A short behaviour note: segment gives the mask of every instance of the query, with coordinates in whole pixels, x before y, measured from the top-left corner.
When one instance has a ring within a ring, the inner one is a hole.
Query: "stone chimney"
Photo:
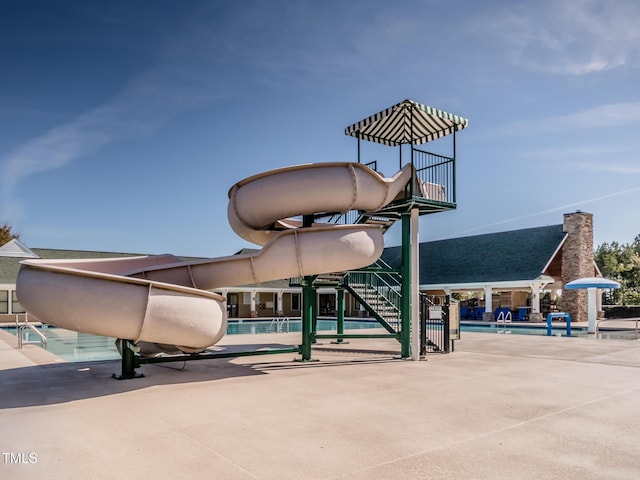
[[[568,235],[562,249],[562,281],[563,285],[571,281],[581,278],[594,276],[593,233],[593,215],[578,210],[574,213],[564,214],[564,220],[563,229]],[[588,301],[586,289],[563,289],[561,305],[561,310],[569,313],[573,322],[588,322]]]

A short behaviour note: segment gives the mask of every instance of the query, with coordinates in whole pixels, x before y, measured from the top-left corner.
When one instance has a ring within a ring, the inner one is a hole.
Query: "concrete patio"
[[[638,479],[640,475],[640,342],[464,332],[451,355],[432,355],[422,362],[397,360],[398,344],[391,340],[353,340],[347,345],[318,344],[313,353],[318,362],[299,363],[289,354],[222,359],[184,364],[146,365],[139,369],[146,377],[127,381],[112,380],[111,374],[119,371],[119,362],[64,363],[34,346],[17,351],[15,337],[0,331],[0,451],[0,479],[168,478],[257,479]],[[290,345],[298,343],[299,334],[227,336],[224,344]]]

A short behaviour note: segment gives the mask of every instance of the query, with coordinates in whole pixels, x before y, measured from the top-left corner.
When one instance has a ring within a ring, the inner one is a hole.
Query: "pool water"
[[[488,324],[490,325],[461,325],[461,332],[500,333],[546,336],[547,332],[546,326],[530,327],[511,324],[506,326],[502,325]],[[598,339],[615,340],[635,340],[636,336],[634,330],[600,330],[598,334]],[[591,337],[595,338],[594,335],[590,335],[585,327],[573,327],[571,330],[571,337]],[[552,328],[551,336],[566,336],[566,327],[562,326]]]
[[[76,362],[119,359],[120,355],[115,346],[115,338],[85,334],[45,325],[39,329],[47,338],[47,350],[68,362]],[[301,332],[301,319],[279,320],[234,320],[229,322],[226,334],[251,334]],[[546,335],[546,327],[529,327],[509,325],[505,327],[493,325],[461,325],[461,332],[497,333],[502,334]],[[346,330],[374,328],[380,328],[379,324],[373,321],[351,320],[345,320],[344,326]],[[600,331],[599,338],[606,339],[633,339],[634,332]],[[317,331],[336,331],[336,320],[330,320],[318,319]],[[25,330],[25,341],[30,342],[39,340],[34,332]],[[574,328],[571,336],[582,337],[589,335],[584,329]],[[553,328],[552,336],[566,336],[566,328]],[[8,327],[3,329],[16,336],[18,329],[14,327]]]
[[[67,361],[72,362],[76,362],[119,359],[120,355],[115,345],[115,339],[108,337],[86,334],[55,327],[47,327],[46,325],[39,328],[40,332],[47,338],[47,350]],[[24,332],[24,342],[39,342],[39,338],[34,332],[27,329]],[[17,328],[12,327],[3,329],[17,336]]]
[[[228,323],[227,334],[250,334],[300,332],[302,328],[302,322],[300,318],[295,319],[280,319],[276,321],[270,320],[233,320]],[[381,328],[380,324],[374,321],[344,320],[344,330],[376,328]],[[336,320],[317,319],[317,331],[336,331]]]
[[[527,327],[511,325],[498,325],[490,324],[488,325],[461,325],[461,331],[464,332],[497,333],[505,333],[527,335],[532,335],[547,336],[547,331],[546,326],[536,327]],[[554,327],[552,330],[552,336],[566,336],[566,327]],[[585,330],[577,328],[573,328],[571,332],[571,336],[580,336],[587,333]]]
[[[114,338],[81,333],[55,327],[49,327],[45,325],[39,329],[47,339],[47,350],[68,362],[76,362],[120,359],[120,355],[117,350]],[[227,334],[249,334],[301,332],[301,319],[280,320],[277,322],[270,320],[233,320],[228,323]],[[369,321],[344,321],[345,330],[372,328],[379,328],[380,326],[377,322]],[[316,323],[318,331],[336,331],[336,320],[320,320]],[[39,338],[35,333],[29,330],[25,330],[24,337],[25,342],[38,342]],[[16,336],[17,327],[8,327],[2,329]]]

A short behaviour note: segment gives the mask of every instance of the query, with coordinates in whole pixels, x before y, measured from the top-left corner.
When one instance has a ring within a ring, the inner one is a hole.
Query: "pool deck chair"
[[[519,307],[514,315],[514,321],[524,321],[528,320],[528,309],[525,307]]]

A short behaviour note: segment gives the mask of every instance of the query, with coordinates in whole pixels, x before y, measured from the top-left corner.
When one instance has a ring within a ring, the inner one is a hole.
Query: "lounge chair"
[[[515,314],[514,315],[514,321],[526,321],[528,318],[528,308],[524,307],[519,307]]]

